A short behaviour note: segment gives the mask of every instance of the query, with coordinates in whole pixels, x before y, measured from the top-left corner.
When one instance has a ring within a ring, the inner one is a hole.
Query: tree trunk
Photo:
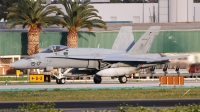
[[[73,48],[77,48],[78,46],[78,35],[76,30],[74,29],[70,30],[69,30],[67,38],[67,42],[66,45]]]
[[[39,37],[41,30],[41,29],[37,27],[29,26],[28,35],[28,47],[27,51],[28,55],[32,55],[38,53],[39,51]]]
[[[37,27],[29,26],[28,31],[28,47],[27,51],[28,55],[31,55],[35,54],[39,52],[39,37],[41,30],[41,29]],[[39,74],[34,72],[36,71],[34,69],[30,69],[30,74],[35,74]]]

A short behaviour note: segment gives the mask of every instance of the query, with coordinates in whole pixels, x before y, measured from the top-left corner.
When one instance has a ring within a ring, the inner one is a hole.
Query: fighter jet
[[[185,58],[189,55],[171,56],[164,56],[156,53],[152,54],[148,53],[150,49],[154,39],[158,34],[161,27],[159,26],[151,26],[134,45],[134,40],[132,32],[132,27],[127,26],[121,28],[115,41],[113,45],[112,49],[95,48],[71,48],[67,46],[59,45],[52,45],[40,52],[40,53],[29,56],[23,59],[21,59],[11,64],[10,66],[17,69],[43,69],[47,71],[51,71],[55,68],[73,68],[68,70],[64,73],[64,76],[80,76],[84,74],[89,75],[94,75],[93,81],[97,84],[101,83],[102,79],[101,77],[118,77],[120,83],[127,83],[127,75],[134,73],[139,69],[155,66],[158,64],[164,64],[169,62],[169,60],[174,59]],[[57,77],[56,81],[58,85],[59,84],[64,84],[66,77]]]

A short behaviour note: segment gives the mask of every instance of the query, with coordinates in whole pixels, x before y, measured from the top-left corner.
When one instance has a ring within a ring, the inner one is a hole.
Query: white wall
[[[161,2],[158,10],[158,3],[113,3],[91,4],[99,11],[98,15],[100,15],[104,21],[131,21],[134,23],[149,23],[153,22],[153,7],[155,7],[155,22],[158,22],[158,15],[159,17],[159,21],[160,23],[164,23],[168,22],[168,5],[166,5],[168,2],[169,1],[169,22],[200,22],[200,12],[199,14],[200,7],[200,3],[193,3],[193,0],[160,0],[162,1],[162,4]],[[62,4],[53,4],[51,5],[55,5],[62,9],[62,11],[67,12],[63,9],[64,7],[60,5]]]
[[[194,13],[193,11],[194,15],[194,20],[192,21],[196,22],[200,22],[200,12],[199,14],[200,8],[200,3],[194,3]]]
[[[132,21],[134,23],[143,23],[143,7],[144,9],[144,23],[149,23],[150,21],[150,16],[153,16],[153,6],[155,6],[155,11],[156,17],[157,19],[158,9],[158,4],[156,3],[145,3],[144,5],[141,3],[115,3],[113,4],[92,4],[94,7],[95,8],[99,11],[99,15],[103,17],[101,18],[105,21],[115,21],[113,20],[120,21]]]
[[[194,10],[193,5],[193,3],[194,5],[193,0],[170,0],[170,22],[193,22],[193,16],[194,14],[193,15]]]
[[[159,22],[163,23],[167,23],[169,21],[169,17],[168,17],[169,15],[169,11],[168,8],[169,10],[168,6],[169,8],[168,4],[169,6],[168,2],[169,0],[159,0],[159,6],[158,4],[159,8],[158,10],[159,10],[158,16],[159,14]]]

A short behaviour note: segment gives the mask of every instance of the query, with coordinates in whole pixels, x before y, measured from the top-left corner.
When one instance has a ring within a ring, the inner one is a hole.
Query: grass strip
[[[7,81],[5,80],[10,81],[26,81],[27,79],[27,77],[23,77],[19,76],[21,77],[0,77],[0,81]]]
[[[0,101],[50,101],[48,102],[57,101],[61,101],[66,100],[64,101],[87,100],[126,100],[145,99],[185,99],[196,98],[200,98],[200,88],[189,88],[191,89],[185,88],[174,88],[154,89],[145,89],[139,88],[137,89],[108,89],[92,90],[88,89],[72,90],[68,90],[54,89],[50,91],[46,89],[43,90],[31,91],[26,90],[22,91],[10,91],[0,92]]]

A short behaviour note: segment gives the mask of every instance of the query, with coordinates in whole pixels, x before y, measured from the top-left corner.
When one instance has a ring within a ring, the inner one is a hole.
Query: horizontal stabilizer
[[[158,58],[154,61],[151,62],[154,62],[165,61],[169,60],[178,59],[186,58],[190,55],[180,55],[178,56],[169,56]]]

